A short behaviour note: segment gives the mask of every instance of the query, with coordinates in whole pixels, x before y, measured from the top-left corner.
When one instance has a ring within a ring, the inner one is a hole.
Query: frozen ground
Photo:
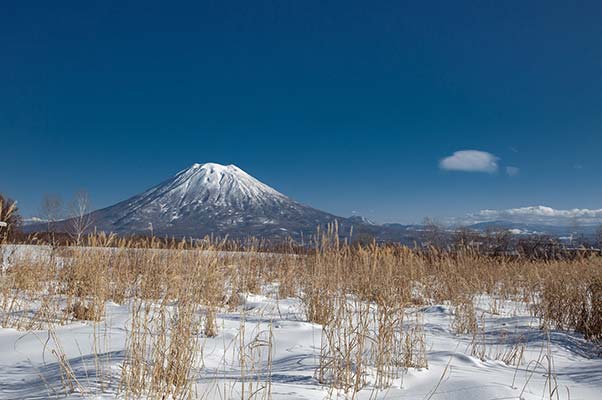
[[[358,398],[423,399],[536,399],[549,398],[549,366],[560,390],[551,397],[563,399],[600,399],[602,392],[602,359],[598,357],[598,349],[577,336],[553,331],[548,338],[517,303],[502,305],[499,315],[488,314],[489,303],[486,297],[478,306],[479,313],[485,312],[485,360],[471,356],[471,338],[454,335],[450,330],[450,308],[443,306],[432,306],[413,310],[424,313],[429,368],[403,370],[400,377],[390,389],[376,393],[369,385],[359,393]],[[0,329],[0,399],[37,399],[65,396],[59,360],[54,352],[60,345],[73,370],[85,398],[108,398],[116,396],[129,317],[128,305],[111,304],[107,305],[107,320],[96,325],[89,322],[77,322],[56,328],[56,340],[49,337],[47,331],[22,332],[11,329]],[[206,398],[240,398],[240,373],[235,356],[241,325],[245,326],[245,334],[249,339],[259,332],[273,331],[273,365],[269,378],[261,371],[255,379],[261,382],[272,381],[271,395],[276,399],[324,399],[332,393],[316,381],[315,373],[319,360],[321,327],[303,321],[297,300],[276,300],[268,296],[246,295],[243,314],[236,312],[219,314],[219,336],[212,338],[202,338],[198,349],[204,354],[197,370],[197,394]],[[526,344],[525,362],[517,368],[494,359],[517,342]],[[107,382],[104,392],[98,387],[96,368],[109,371],[104,378]],[[68,395],[72,397],[83,396],[78,392]],[[97,337],[97,352],[92,344]]]
[[[513,302],[500,303],[484,296],[476,302],[476,309],[483,332],[475,341],[471,336],[454,334],[452,328],[452,308],[446,304],[408,309],[409,316],[422,314],[426,337],[428,369],[399,369],[399,375],[390,388],[378,391],[372,385],[370,373],[366,376],[367,384],[355,398],[420,399],[572,399],[596,400],[602,398],[602,359],[600,349],[577,334],[555,331],[548,334],[539,328],[539,321],[531,316],[525,304]],[[242,304],[237,311],[228,312],[224,310],[218,315],[218,335],[210,339],[199,335],[198,356],[195,371],[195,394],[197,398],[220,399],[241,398],[242,373],[237,354],[241,340],[247,344],[257,337],[265,339],[271,331],[273,336],[271,370],[267,365],[265,356],[244,372],[246,385],[252,382],[257,389],[271,382],[271,390],[258,391],[255,398],[295,399],[345,398],[343,391],[338,393],[319,383],[316,376],[320,353],[322,326],[306,322],[299,299],[277,299],[275,287],[266,287],[262,294],[241,295]],[[119,396],[119,384],[130,323],[130,304],[107,303],[106,318],[98,323],[76,321],[56,328],[52,333],[46,330],[20,331],[0,326],[0,399],[89,398],[111,398]],[[513,350],[524,347],[523,361],[519,366],[507,364],[502,360]],[[65,364],[70,366],[74,376],[65,376]],[[65,382],[76,382],[67,394]]]

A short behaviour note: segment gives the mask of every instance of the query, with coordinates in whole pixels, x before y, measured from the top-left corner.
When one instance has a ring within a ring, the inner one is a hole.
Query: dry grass
[[[520,342],[500,349],[487,349],[484,338],[486,328],[475,311],[474,298],[484,295],[491,297],[490,312],[496,313],[505,300],[527,303],[543,329],[575,330],[591,340],[602,339],[602,258],[544,261],[484,256],[469,248],[448,252],[434,248],[418,250],[397,246],[352,246],[339,242],[335,226],[321,235],[309,254],[268,254],[258,251],[252,242],[245,253],[225,252],[226,243],[198,242],[174,242],[168,247],[154,240],[132,242],[112,236],[100,235],[88,238],[89,247],[54,248],[48,257],[15,262],[0,275],[0,326],[24,330],[47,329],[76,320],[86,320],[99,325],[105,321],[105,303],[129,304],[131,314],[125,361],[122,368],[119,388],[126,398],[195,398],[193,383],[200,372],[201,338],[219,335],[218,312],[239,307],[241,293],[261,293],[264,286],[277,284],[279,298],[296,297],[301,300],[307,321],[322,325],[322,341],[316,378],[334,392],[342,391],[352,396],[366,386],[368,372],[374,371],[376,388],[385,389],[407,368],[429,368],[420,306],[447,304],[453,309],[452,332],[473,337],[472,354],[478,357],[499,359],[514,366],[522,362],[524,347]],[[256,373],[259,365],[271,364],[272,332],[261,331],[247,341],[241,325],[239,349],[242,390],[241,398],[268,397],[271,385]],[[64,377],[71,390],[75,389],[69,366],[65,364]]]

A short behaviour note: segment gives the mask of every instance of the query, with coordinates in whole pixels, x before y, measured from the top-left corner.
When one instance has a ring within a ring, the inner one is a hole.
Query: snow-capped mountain
[[[265,237],[299,236],[303,234],[315,232],[318,225],[324,225],[335,220],[345,220],[328,213],[300,204],[256,179],[234,165],[222,165],[214,163],[196,164],[178,173],[173,177],[141,194],[109,207],[91,213],[93,224],[98,230],[119,233],[153,233],[157,235],[200,237],[210,234],[234,237],[260,236]]]
[[[363,216],[357,215],[353,215],[353,216],[346,218],[349,220],[348,221],[359,224],[370,225],[377,225],[376,223],[369,219]]]

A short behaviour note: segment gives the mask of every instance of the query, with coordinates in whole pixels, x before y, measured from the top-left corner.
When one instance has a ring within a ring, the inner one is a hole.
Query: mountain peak
[[[209,234],[228,235],[232,237],[263,236],[268,237],[300,236],[315,233],[316,226],[325,226],[335,220],[337,216],[302,205],[253,177],[235,165],[225,165],[210,163],[195,163],[170,178],[146,191],[112,206],[93,212],[91,217],[97,230],[120,233],[147,233],[151,225],[154,234],[165,235],[200,237]]]
[[[305,230],[333,220],[334,216],[302,205],[253,177],[235,165],[225,165],[210,163],[195,163],[169,179],[143,193],[116,205],[99,211],[104,220],[110,221],[108,231],[140,231],[152,224],[155,232],[185,234],[194,234],[214,232],[241,236],[245,232],[270,232],[270,235],[286,233],[301,228]]]
[[[166,209],[174,206],[173,201],[177,199],[177,208],[191,204],[210,206],[218,204],[230,208],[251,207],[255,204],[276,199],[280,200],[287,199],[284,195],[259,181],[234,165],[223,165],[215,163],[196,163],[187,169],[181,171],[170,179],[142,194],[148,200],[164,204]]]
[[[198,173],[215,174],[241,175],[243,176],[252,178],[251,176],[237,166],[233,164],[223,165],[218,163],[208,162],[206,163],[196,163],[192,164],[189,168],[180,172],[180,174],[193,175]]]
[[[183,195],[192,195],[195,201],[200,199],[203,203],[209,200],[234,201],[243,200],[251,203],[266,197],[276,197],[280,199],[287,198],[283,194],[256,179],[235,165],[231,164],[225,165],[211,162],[207,163],[195,163],[189,168],[181,171],[172,178],[150,191],[157,192],[158,187],[160,192],[177,192]]]
[[[223,165],[218,163],[210,162],[206,162],[208,163],[194,163],[188,170],[207,169],[221,170],[228,169],[239,169],[239,168],[232,164],[227,165]]]

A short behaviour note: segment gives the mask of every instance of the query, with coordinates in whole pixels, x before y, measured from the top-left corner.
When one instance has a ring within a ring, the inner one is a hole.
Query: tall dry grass
[[[575,330],[591,340],[602,339],[602,258],[585,257],[568,260],[538,260],[484,255],[469,247],[459,247],[452,252],[435,248],[413,249],[401,246],[369,245],[350,245],[339,240],[336,225],[317,235],[310,251],[269,253],[260,250],[257,242],[249,241],[243,252],[228,250],[234,247],[226,242],[194,241],[129,240],[110,235],[95,235],[86,239],[88,246],[53,248],[47,256],[16,260],[0,274],[0,326],[24,330],[48,329],[79,319],[98,325],[106,323],[106,303],[128,304],[130,311],[126,352],[119,379],[119,390],[127,398],[191,398],[196,396],[194,383],[202,372],[202,340],[220,334],[218,313],[241,309],[241,296],[246,293],[262,293],[266,287],[277,287],[277,298],[299,298],[307,321],[320,325],[322,335],[316,379],[335,393],[344,392],[352,397],[369,384],[380,389],[387,388],[409,368],[428,368],[427,347],[421,310],[428,305],[445,304],[453,311],[451,331],[474,338],[471,353],[478,357],[499,359],[514,366],[522,361],[524,346],[516,342],[507,348],[491,349],[483,338],[487,328],[479,319],[474,304],[475,298],[485,295],[490,299],[489,311],[495,314],[506,300],[524,303],[539,321],[542,329]],[[272,333],[264,331],[250,342],[243,340],[240,346],[241,398],[264,396],[270,391],[269,374],[257,375],[258,365],[271,364]],[[66,365],[65,377],[72,375]]]

